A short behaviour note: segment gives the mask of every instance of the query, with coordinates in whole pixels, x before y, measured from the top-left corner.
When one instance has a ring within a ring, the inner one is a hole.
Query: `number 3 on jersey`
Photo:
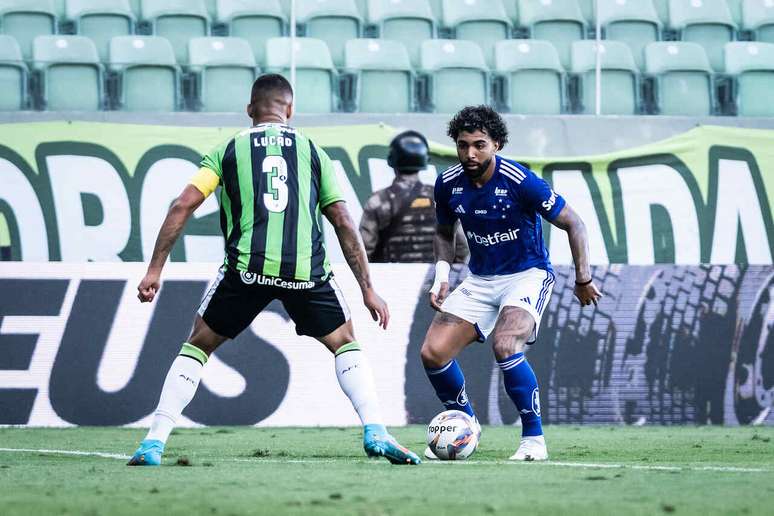
[[[269,211],[279,213],[283,212],[286,208],[288,203],[287,170],[287,164],[285,160],[282,156],[267,156],[264,160],[262,166],[262,172],[268,174],[267,188],[269,193],[263,193],[263,198],[264,204]]]

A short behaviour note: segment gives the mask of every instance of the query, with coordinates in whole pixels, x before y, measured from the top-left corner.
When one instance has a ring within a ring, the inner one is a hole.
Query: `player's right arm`
[[[449,198],[444,188],[443,175],[439,175],[436,180],[434,194],[437,224],[433,242],[434,253],[436,261],[434,282],[429,292],[429,300],[431,307],[437,311],[441,311],[441,306],[447,295],[449,290],[448,278],[451,264],[454,260],[455,254],[455,230],[456,216],[449,206]]]

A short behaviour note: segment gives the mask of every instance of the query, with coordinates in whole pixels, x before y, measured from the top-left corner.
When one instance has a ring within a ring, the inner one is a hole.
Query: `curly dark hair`
[[[484,105],[478,106],[467,106],[457,113],[451,120],[448,125],[448,129],[447,133],[455,142],[461,132],[472,132],[479,130],[485,133],[498,143],[501,149],[508,143],[508,131],[505,123],[501,116],[491,107]]]

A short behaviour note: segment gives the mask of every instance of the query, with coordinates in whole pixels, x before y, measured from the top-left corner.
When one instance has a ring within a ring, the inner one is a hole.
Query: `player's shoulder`
[[[535,175],[533,171],[516,161],[501,157],[498,156],[499,160],[499,170],[502,176],[506,178],[511,185],[520,185],[530,177]]]
[[[449,167],[437,176],[435,186],[437,188],[450,188],[455,182],[461,178],[464,171],[461,164],[458,163]]]

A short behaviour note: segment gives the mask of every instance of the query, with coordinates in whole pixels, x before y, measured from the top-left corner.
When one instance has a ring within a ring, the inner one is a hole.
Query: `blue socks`
[[[503,373],[505,390],[516,406],[520,414],[522,425],[522,436],[526,437],[543,435],[540,412],[539,391],[536,376],[523,353],[518,353],[497,362]]]
[[[458,410],[466,413],[471,416],[475,416],[473,410],[469,402],[465,389],[465,379],[457,360],[453,360],[439,369],[425,368],[427,375],[439,398],[447,410]]]

